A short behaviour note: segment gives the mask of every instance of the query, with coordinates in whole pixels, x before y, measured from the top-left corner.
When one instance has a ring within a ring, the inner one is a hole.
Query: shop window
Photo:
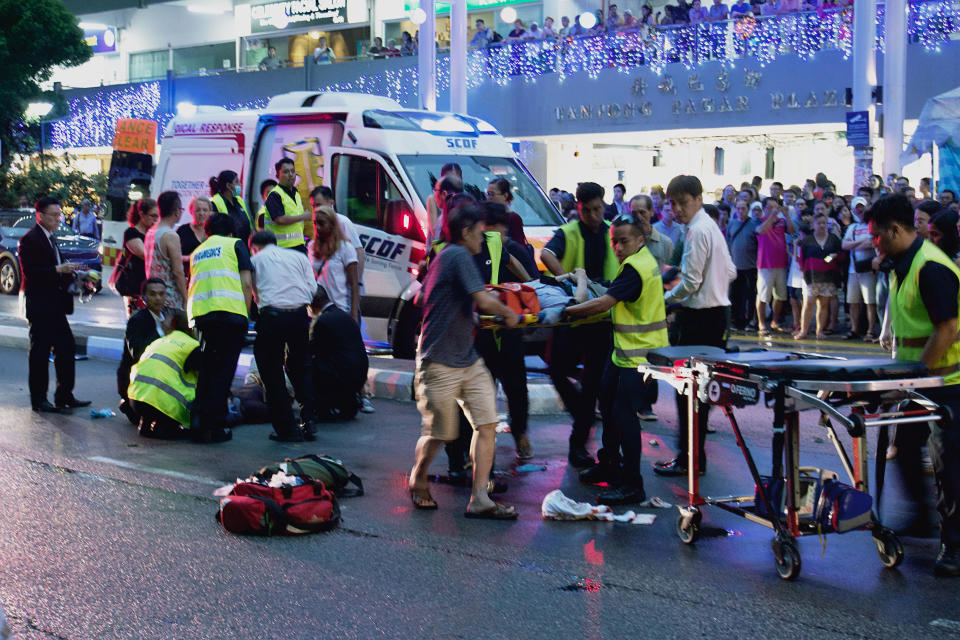
[[[218,71],[235,66],[235,44],[231,42],[217,44],[183,48],[174,50],[173,61],[174,73],[179,75]]]
[[[130,54],[129,61],[129,82],[140,82],[164,77],[167,71],[169,62],[169,54],[168,50],[159,50],[161,51],[142,52]]]

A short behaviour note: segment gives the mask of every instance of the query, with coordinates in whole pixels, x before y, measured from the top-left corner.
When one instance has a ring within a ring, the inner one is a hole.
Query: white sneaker
[[[374,413],[375,409],[370,399],[366,397],[362,397],[360,411],[367,414]]]

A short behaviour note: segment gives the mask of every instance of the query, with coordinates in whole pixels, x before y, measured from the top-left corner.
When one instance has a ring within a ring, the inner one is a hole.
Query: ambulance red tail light
[[[389,233],[401,236],[410,240],[421,242],[426,242],[426,237],[423,228],[408,204],[403,200],[392,200],[387,203],[384,228]]]

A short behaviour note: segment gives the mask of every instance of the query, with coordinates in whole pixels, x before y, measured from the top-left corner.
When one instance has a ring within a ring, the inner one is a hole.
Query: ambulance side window
[[[374,160],[362,157],[345,155],[334,156],[333,174],[338,210],[343,212],[358,225],[383,229],[388,202],[404,199],[380,163]]]

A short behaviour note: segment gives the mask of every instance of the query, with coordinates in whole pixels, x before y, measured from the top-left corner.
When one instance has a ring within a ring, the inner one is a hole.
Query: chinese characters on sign
[[[763,71],[743,71],[742,80],[735,80],[727,69],[722,69],[712,77],[697,73],[689,73],[684,81],[676,79],[669,74],[664,74],[656,85],[656,90],[660,95],[673,97],[669,104],[670,112],[673,116],[691,116],[716,113],[749,112],[757,102],[750,99],[761,90]],[[594,120],[624,120],[646,118],[654,115],[657,105],[648,99],[635,102],[561,105],[554,108],[554,114],[556,122]],[[819,90],[806,93],[771,91],[769,95],[770,111],[825,108],[837,108],[841,106],[837,90]],[[631,82],[630,93],[637,99],[646,97],[649,87],[644,77],[637,77]],[[712,88],[721,94],[717,96],[697,96]],[[686,97],[677,94],[684,90],[692,96]]]

